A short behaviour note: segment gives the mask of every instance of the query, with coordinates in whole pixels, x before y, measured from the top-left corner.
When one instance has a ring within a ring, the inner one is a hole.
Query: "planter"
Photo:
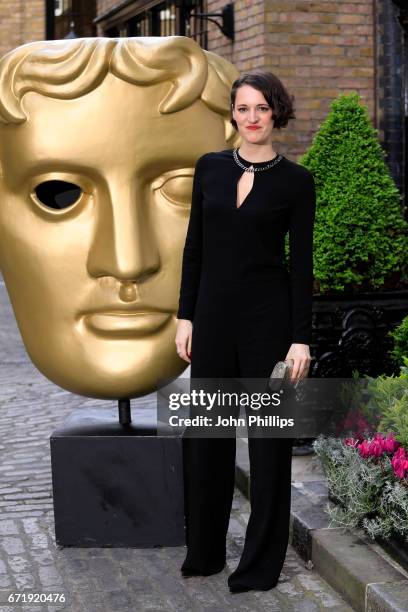
[[[386,540],[382,538],[376,538],[376,542],[398,563],[408,572],[408,544],[399,533],[394,535]],[[345,504],[340,503],[337,497],[328,490],[328,500],[333,503],[343,508]]]
[[[372,376],[398,374],[399,370],[389,357],[389,352],[393,346],[392,338],[388,336],[388,332],[395,328],[408,313],[408,289],[395,291],[362,293],[358,294],[316,294],[313,298],[313,326],[311,348],[313,359],[310,370],[310,377],[323,377],[344,378],[351,377],[353,370]]]
[[[376,443],[372,447],[373,437],[366,438],[364,457],[359,453],[355,454],[352,447],[336,438],[319,437],[314,447],[317,455],[322,463],[323,471],[328,480],[328,501],[338,508],[335,512],[331,509],[329,516],[334,519],[334,526],[343,525],[358,525],[358,529],[365,533],[368,538],[379,545],[398,563],[408,571],[408,543],[405,539],[408,516],[406,506],[408,498],[408,468],[404,467],[401,473],[402,463],[392,465],[396,454],[403,461],[407,452],[400,453],[401,447],[388,443],[393,436],[379,434]],[[381,460],[372,462],[369,458],[379,449],[377,445],[381,440],[384,444],[386,438],[388,451],[381,456]],[[401,477],[396,478],[393,469],[397,466]],[[362,495],[361,501],[355,498],[358,494]],[[348,527],[349,531],[353,532],[353,527]],[[399,483],[399,487],[393,487]]]
[[[381,547],[398,563],[408,572],[408,543],[398,534],[386,540],[384,540],[379,538],[376,540]]]

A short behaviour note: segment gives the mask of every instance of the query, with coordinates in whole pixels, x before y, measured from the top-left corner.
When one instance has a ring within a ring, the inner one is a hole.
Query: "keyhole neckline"
[[[256,174],[255,172],[247,174],[252,174],[252,184],[250,189],[240,204],[238,204],[239,184],[243,177],[246,173],[246,171],[243,171],[240,177],[236,182],[235,187],[236,198],[235,199],[235,209],[237,210],[241,209],[243,205],[245,205],[248,199],[252,193],[254,189],[255,185],[255,178]]]

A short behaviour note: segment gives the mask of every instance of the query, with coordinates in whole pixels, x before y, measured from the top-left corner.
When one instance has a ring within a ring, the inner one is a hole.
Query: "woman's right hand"
[[[193,323],[189,320],[183,319],[179,319],[177,324],[177,328],[175,341],[178,355],[184,360],[191,364],[192,335],[192,329]]]

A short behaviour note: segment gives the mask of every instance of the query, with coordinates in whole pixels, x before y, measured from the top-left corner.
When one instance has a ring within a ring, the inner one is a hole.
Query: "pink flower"
[[[363,440],[357,447],[361,456],[365,458],[372,457],[378,457],[382,456],[385,451],[384,444],[384,439],[381,433],[377,432],[371,440]]]
[[[396,451],[399,446],[400,448],[400,444],[394,437],[394,433],[389,433],[385,439],[384,440],[383,444],[385,451],[385,452],[392,453]]]
[[[362,440],[364,441],[357,445],[358,450],[360,454],[363,458],[367,458],[371,456],[371,454],[370,443],[366,440]]]
[[[385,450],[383,444],[383,439],[381,438],[373,438],[369,444],[369,451],[371,455],[372,456],[379,457],[383,454]]]
[[[391,461],[392,467],[395,475],[402,479],[404,478],[406,470],[408,470],[408,458],[405,453],[405,450],[400,446],[396,451]]]
[[[371,442],[372,455],[379,456],[385,452],[393,453],[400,446],[399,442],[395,440],[393,431],[386,436],[388,437],[384,437],[382,433],[376,432]]]
[[[370,457],[380,457],[385,453],[395,453],[391,461],[393,468],[395,474],[401,478],[405,477],[405,471],[408,471],[408,456],[395,438],[393,432],[389,433],[386,437],[380,432],[376,432],[372,439],[363,439],[359,436],[346,438],[343,441],[345,445],[357,448],[360,456],[366,459]]]

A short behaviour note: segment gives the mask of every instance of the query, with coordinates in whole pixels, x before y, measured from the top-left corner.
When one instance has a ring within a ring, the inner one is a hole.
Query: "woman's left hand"
[[[311,360],[309,345],[297,343],[293,343],[290,348],[286,356],[285,361],[292,359],[293,361],[293,369],[291,375],[291,381],[294,382],[298,379],[302,379],[307,377]]]

